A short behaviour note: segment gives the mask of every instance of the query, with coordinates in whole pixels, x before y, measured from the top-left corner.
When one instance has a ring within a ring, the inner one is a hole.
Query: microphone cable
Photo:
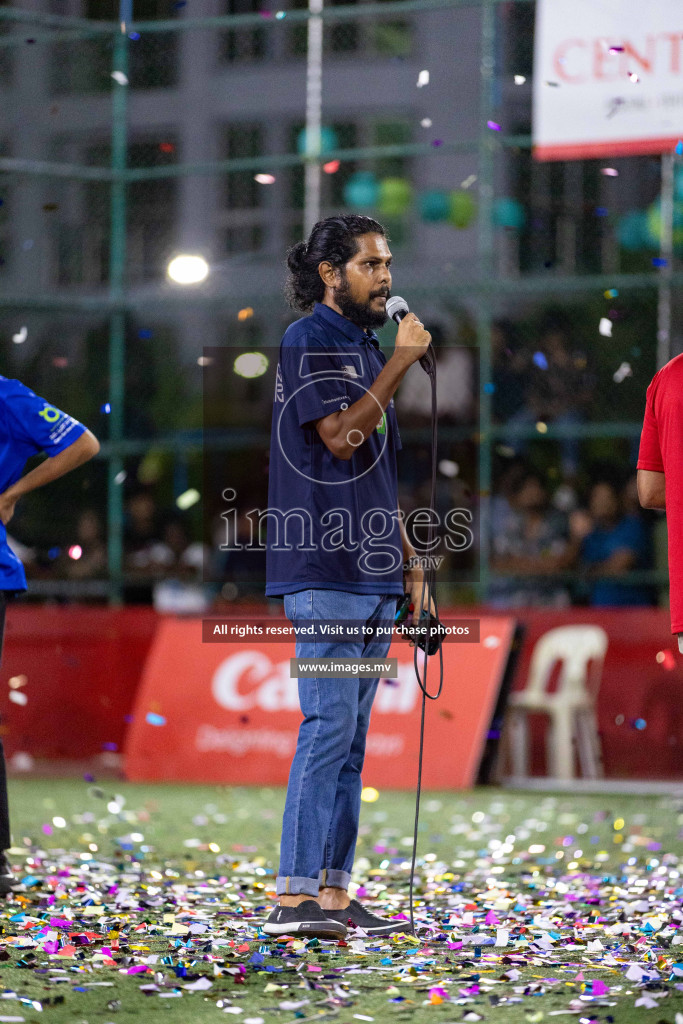
[[[418,653],[421,649],[415,642],[414,655],[414,667],[416,678],[422,694],[419,751],[412,858],[410,872],[409,906],[410,910],[410,931],[415,936],[413,893],[417,846],[422,777],[426,700],[438,700],[443,688],[443,659],[442,638],[438,648],[439,660],[439,679],[436,693],[430,693],[427,688],[427,679],[429,638],[428,634],[424,652],[423,674],[421,678],[418,662]],[[434,514],[436,501],[437,449],[437,378],[436,359],[431,344],[420,362],[430,378],[431,388],[431,474],[430,511]],[[433,602],[435,617],[438,624],[438,608],[436,594],[435,568],[432,562],[427,562],[427,568],[423,570],[423,579],[419,605],[421,611],[425,596],[430,614]],[[426,548],[429,557],[433,545],[435,524],[435,517],[432,513],[428,524]]]

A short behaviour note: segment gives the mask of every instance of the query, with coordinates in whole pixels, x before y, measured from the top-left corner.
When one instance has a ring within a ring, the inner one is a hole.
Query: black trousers
[[[7,787],[7,778],[4,748],[0,736],[0,850],[7,850],[11,845],[8,792]],[[6,610],[7,595],[5,591],[0,590],[0,662],[2,657],[2,649],[4,637]]]

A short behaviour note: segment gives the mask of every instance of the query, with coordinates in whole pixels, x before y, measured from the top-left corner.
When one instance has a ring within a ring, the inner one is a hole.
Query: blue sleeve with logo
[[[14,381],[15,387],[5,397],[6,425],[13,439],[19,443],[34,447],[36,452],[43,451],[49,456],[53,457],[70,446],[86,429],[81,423],[43,399],[19,382]]]
[[[330,347],[330,343],[307,336],[290,345],[282,345],[280,359],[284,402],[291,398],[295,405],[299,424],[303,426],[340,410],[342,405],[349,406],[362,397],[366,389],[358,381],[363,377],[362,354],[349,346],[350,351]]]

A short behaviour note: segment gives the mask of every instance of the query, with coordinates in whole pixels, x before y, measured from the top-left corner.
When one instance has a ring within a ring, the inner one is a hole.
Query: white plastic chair
[[[594,625],[570,625],[551,629],[540,638],[534,647],[526,688],[509,696],[506,715],[513,776],[523,778],[528,776],[529,754],[528,713],[543,713],[549,716],[549,725],[546,736],[548,775],[562,780],[575,777],[574,742],[582,774],[588,778],[602,777],[603,771],[595,708],[608,641],[606,630]],[[556,691],[547,690],[555,664],[561,662]]]

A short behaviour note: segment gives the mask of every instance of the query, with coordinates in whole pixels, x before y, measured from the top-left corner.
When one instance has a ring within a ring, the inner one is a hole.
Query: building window
[[[405,57],[410,54],[412,47],[411,22],[400,17],[384,21],[380,15],[373,18],[361,17],[357,19],[331,20],[324,23],[323,41],[325,55],[330,56],[349,54],[382,57]],[[300,57],[305,56],[307,51],[307,21],[290,26],[288,48],[289,56]],[[363,6],[358,0],[327,0],[327,7],[343,6],[348,7],[351,2]],[[307,9],[309,0],[292,0],[292,9]]]
[[[239,171],[232,171],[225,176],[225,206],[230,209],[257,209],[261,204],[263,186],[255,181],[255,169]],[[238,123],[229,126],[226,131],[224,152],[227,159],[258,157],[264,153],[263,130],[262,125],[253,123]]]
[[[159,279],[164,273],[174,245],[177,220],[177,178],[162,178],[131,183],[127,189],[127,271],[129,284]],[[107,252],[110,234],[110,204],[109,189],[98,182],[86,182],[84,186],[83,223],[66,227],[60,264],[66,260],[72,261],[67,268],[59,268],[60,281],[66,272],[73,281],[72,262],[76,236],[82,234],[80,249]],[[133,168],[162,166],[176,162],[176,147],[174,139],[165,132],[162,141],[134,141],[128,147],[128,166]],[[85,147],[82,155],[84,164],[107,167],[111,161],[111,150],[108,142]],[[83,283],[101,283],[89,280],[97,263],[99,277],[105,278],[108,273],[107,259],[82,264]]]
[[[221,33],[222,47],[222,59],[231,63],[245,61],[259,60],[266,56],[267,44],[267,28],[259,26],[233,29]],[[227,0],[226,14],[232,15],[256,13],[262,9],[262,5],[259,0]]]
[[[84,38],[76,42],[56,43],[50,48],[53,56],[51,68],[52,89],[57,94],[110,92],[113,54],[113,35],[97,38]],[[128,39],[128,81],[131,89],[167,88],[178,83],[178,32],[144,33],[137,39]],[[119,21],[119,0],[84,0],[84,16],[91,20]],[[168,0],[135,0],[134,21],[160,20],[169,17]]]
[[[265,188],[273,188],[278,186],[264,186],[255,181],[255,169],[227,173],[224,177],[224,196],[222,206],[221,222],[224,229],[225,252],[232,253],[260,251],[263,247],[266,235],[263,220],[265,215],[263,205]],[[261,156],[265,149],[263,124],[254,123],[235,123],[227,127],[224,137],[223,151],[226,158],[235,159]]]
[[[504,53],[504,66],[506,75],[519,74],[531,77],[533,70],[535,16],[535,3],[513,3],[501,5],[500,15],[503,19]]]

